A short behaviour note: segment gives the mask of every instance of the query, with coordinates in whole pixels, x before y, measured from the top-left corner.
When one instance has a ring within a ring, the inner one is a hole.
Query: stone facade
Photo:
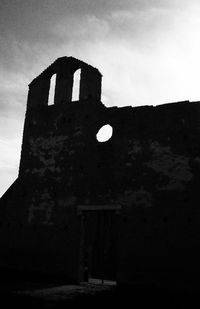
[[[58,59],[29,84],[29,91],[24,129],[19,175],[17,179],[0,200],[1,226],[0,242],[1,246],[0,262],[3,267],[33,272],[64,275],[67,281],[78,282],[85,280],[85,268],[89,269],[87,276],[116,280],[120,284],[131,283],[137,280],[151,280],[164,281],[173,276],[174,280],[182,278],[197,278],[200,271],[199,263],[200,253],[199,207],[200,163],[200,103],[186,101],[156,106],[126,107],[105,107],[101,101],[101,75],[98,70],[72,57],[64,57]],[[107,142],[99,143],[96,137],[98,130],[106,123],[113,127],[113,135]],[[73,75],[77,69],[81,69],[80,92],[79,101],[72,102]],[[48,105],[48,98],[51,76],[56,73],[56,83],[54,105]]]

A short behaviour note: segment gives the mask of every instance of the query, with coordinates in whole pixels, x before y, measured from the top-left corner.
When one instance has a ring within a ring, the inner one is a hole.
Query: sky
[[[130,105],[134,106],[147,105],[155,105],[185,100],[200,101],[199,73],[200,69],[200,0],[74,0],[0,0],[0,196],[5,192],[17,177],[20,157],[24,121],[29,83],[58,57],[67,56],[73,56],[98,68],[103,75],[102,102],[109,107]]]

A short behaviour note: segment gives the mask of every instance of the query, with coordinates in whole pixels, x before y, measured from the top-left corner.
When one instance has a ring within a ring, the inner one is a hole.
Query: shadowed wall
[[[19,177],[1,199],[1,231],[0,240],[2,249],[1,256],[1,264],[13,268],[50,273],[62,273],[71,281],[78,282],[80,278],[81,216],[76,212],[79,205],[102,207],[102,205],[120,205],[120,213],[117,218],[116,239],[117,246],[115,256],[117,266],[116,273],[118,283],[130,283],[136,280],[166,280],[172,276],[176,279],[181,277],[194,278],[199,271],[199,195],[200,145],[200,103],[181,102],[157,106],[127,107],[119,108],[115,107],[107,108],[101,103],[101,75],[98,70],[72,57],[64,57],[58,59],[31,83],[28,98],[20,165]],[[71,102],[74,72],[81,67],[80,100],[76,102]],[[96,140],[97,131],[106,123],[113,127],[113,136],[107,142],[101,143]],[[48,106],[48,96],[51,76],[57,73],[54,105]]]

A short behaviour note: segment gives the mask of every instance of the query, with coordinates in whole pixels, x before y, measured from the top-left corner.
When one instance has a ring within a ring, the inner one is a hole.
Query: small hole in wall
[[[105,142],[109,140],[112,136],[113,134],[113,130],[112,125],[111,127],[108,123],[107,125],[105,125],[101,127],[96,135],[97,141],[100,142]]]

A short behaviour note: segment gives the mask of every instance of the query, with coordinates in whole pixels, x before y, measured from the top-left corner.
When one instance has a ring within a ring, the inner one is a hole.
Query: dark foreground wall
[[[199,206],[200,136],[200,103],[182,102],[157,106],[129,107],[119,108],[115,107],[107,108],[97,99],[88,97],[87,99],[63,104],[33,106],[33,100],[27,110],[24,131],[19,177],[13,185],[1,199],[1,264],[15,268],[50,273],[62,273],[70,280],[76,282],[84,279],[83,270],[86,258],[89,266],[103,262],[96,257],[99,253],[97,243],[107,256],[103,273],[114,278],[112,271],[105,270],[114,262],[118,284],[131,283],[135,280],[165,280],[169,278],[178,279],[182,278],[195,279],[200,272],[199,262],[200,254]],[[105,124],[110,124],[113,129],[113,135],[109,141],[101,143],[96,140],[97,131]],[[99,276],[102,267],[94,266],[90,271]],[[91,233],[100,237],[90,237]]]

